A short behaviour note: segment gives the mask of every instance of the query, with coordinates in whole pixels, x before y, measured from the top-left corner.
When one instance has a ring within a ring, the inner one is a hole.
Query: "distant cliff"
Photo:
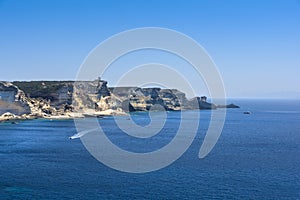
[[[16,81],[11,83],[5,82],[0,82],[0,115],[7,112],[20,116],[22,115],[27,118],[38,117],[42,117],[65,116],[74,117],[76,113],[95,115],[101,113],[121,114],[122,113],[138,111],[161,110],[174,111],[196,109],[213,109],[230,107],[231,108],[239,107],[233,104],[227,105],[215,105],[206,101],[206,97],[196,97],[191,99],[187,99],[186,94],[176,89],[147,88],[131,87],[122,87],[108,88],[105,80],[96,80],[94,81],[32,81],[28,82],[20,81]]]

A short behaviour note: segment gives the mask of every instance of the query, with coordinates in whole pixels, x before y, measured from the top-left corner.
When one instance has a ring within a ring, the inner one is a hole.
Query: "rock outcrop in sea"
[[[107,81],[99,80],[92,81],[34,81],[26,82],[22,81],[10,82],[0,82],[0,120],[11,119],[53,118],[69,118],[89,116],[116,115],[124,115],[129,112],[144,111],[152,110],[157,111],[163,110],[172,111],[198,109],[237,108],[235,104],[223,105],[217,105],[207,102],[206,96],[188,99],[184,93],[176,89],[147,88],[131,87],[119,87],[111,88],[107,87]]]

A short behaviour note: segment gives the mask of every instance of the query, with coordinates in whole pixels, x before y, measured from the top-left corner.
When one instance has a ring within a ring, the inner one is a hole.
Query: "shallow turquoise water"
[[[193,143],[183,156],[171,165],[161,170],[144,174],[132,174],[121,172],[111,169],[99,162],[90,155],[79,140],[69,140],[68,137],[76,133],[73,120],[39,120],[23,121],[16,124],[0,124],[0,199],[162,199],[300,199],[300,102],[292,100],[235,100],[234,103],[240,105],[241,109],[229,109],[227,114],[226,121],[222,134],[217,144],[210,154],[203,159],[198,159],[198,152],[209,123],[210,111],[201,111],[201,118],[199,130]],[[161,133],[150,139],[135,139],[121,132],[115,125],[113,118],[109,117],[100,120],[101,125],[112,142],[124,149],[137,152],[152,151],[165,145],[172,139],[180,121],[180,112],[170,112],[164,128]],[[145,125],[150,122],[147,113],[135,113],[133,117],[137,124]],[[243,115],[244,110],[252,111],[252,115]]]

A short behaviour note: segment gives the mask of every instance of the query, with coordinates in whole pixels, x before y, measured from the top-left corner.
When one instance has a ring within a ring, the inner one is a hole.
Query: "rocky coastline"
[[[188,99],[184,93],[176,89],[147,88],[131,87],[119,87],[111,88],[107,87],[107,81],[99,80],[92,81],[30,81],[0,82],[0,122],[6,121],[13,122],[17,120],[35,119],[39,118],[52,119],[68,119],[84,117],[99,117],[117,115],[127,115],[131,112],[144,111],[160,111],[162,110],[173,111],[199,109],[240,108],[235,104],[223,105],[216,105],[208,102],[205,96]]]

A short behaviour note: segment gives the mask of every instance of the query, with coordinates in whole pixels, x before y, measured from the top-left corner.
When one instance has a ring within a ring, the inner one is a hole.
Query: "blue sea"
[[[240,106],[240,109],[228,109],[225,124],[221,136],[212,151],[203,159],[199,159],[198,154],[209,123],[211,111],[200,111],[200,125],[195,139],[187,151],[177,160],[167,167],[153,172],[137,174],[121,172],[110,168],[95,159],[85,148],[80,139],[70,140],[68,138],[77,132],[73,120],[34,120],[20,121],[16,124],[0,123],[0,200],[11,199],[300,199],[300,100],[256,100],[236,99],[230,101]],[[98,120],[112,142],[124,149],[140,152],[154,150],[167,144],[173,137],[172,133],[176,133],[180,119],[180,112],[169,112],[163,133],[148,139],[133,139],[116,128],[113,117],[108,117]],[[137,124],[146,125],[150,120],[148,113],[133,113],[132,118]],[[244,111],[250,111],[251,115],[243,114]]]

